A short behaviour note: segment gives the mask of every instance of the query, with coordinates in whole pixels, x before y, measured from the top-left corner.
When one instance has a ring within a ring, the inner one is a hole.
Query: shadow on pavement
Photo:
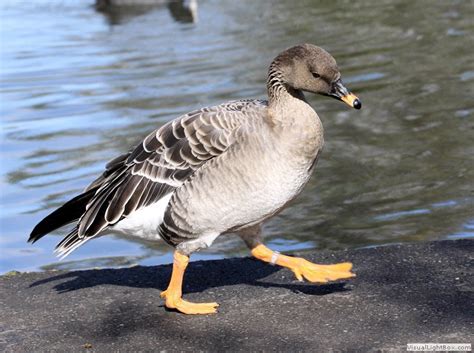
[[[315,284],[296,281],[292,273],[287,270],[272,266],[253,259],[245,258],[241,259],[232,259],[216,261],[203,261],[191,262],[186,272],[183,288],[183,293],[196,293],[212,288],[222,287],[243,284],[267,288],[272,287],[286,288],[294,292],[299,292],[310,295],[322,295],[350,290],[343,287],[345,283]],[[41,286],[51,282],[65,280],[53,287],[57,292],[62,293],[103,285],[113,285],[137,288],[152,288],[163,290],[167,287],[171,274],[171,265],[148,267],[138,266],[130,268],[87,270],[64,273],[34,282],[29,287]],[[279,270],[285,271],[285,277],[274,276]]]

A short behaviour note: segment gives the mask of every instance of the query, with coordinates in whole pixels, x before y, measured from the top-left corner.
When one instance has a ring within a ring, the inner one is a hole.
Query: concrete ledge
[[[0,350],[13,352],[74,351],[102,352],[167,351],[305,351],[320,352],[343,351],[406,351],[406,344],[424,342],[449,343],[473,343],[473,261],[474,240],[456,240],[333,252],[327,251],[304,253],[306,258],[315,262],[332,263],[339,261],[352,261],[358,277],[347,282],[318,285],[297,282],[290,271],[264,264],[249,258],[242,258],[191,263],[185,279],[185,297],[194,301],[216,301],[220,303],[219,314],[206,316],[188,316],[164,309],[159,294],[168,284],[171,266],[142,267],[64,272],[23,273],[0,277]]]

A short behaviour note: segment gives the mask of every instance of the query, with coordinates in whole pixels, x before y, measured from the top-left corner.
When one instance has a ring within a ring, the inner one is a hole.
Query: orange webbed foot
[[[351,272],[352,267],[352,263],[347,262],[338,264],[326,265],[315,264],[302,258],[294,258],[294,262],[291,264],[290,268],[294,273],[297,279],[301,281],[305,279],[310,282],[321,283],[327,283],[328,281],[332,281],[351,278],[357,276]]]
[[[355,274],[351,272],[352,264],[348,262],[330,265],[321,265],[312,263],[302,258],[288,256],[280,254],[269,249],[261,243],[250,250],[253,256],[263,261],[282,266],[291,269],[294,273],[298,280],[303,281],[304,278],[310,282],[323,283],[330,281],[355,277]]]
[[[217,308],[219,304],[214,302],[210,303],[194,303],[187,301],[183,300],[182,298],[169,293],[167,289],[160,294],[161,298],[165,298],[165,306],[170,309],[175,309],[185,314],[212,314],[217,312]]]

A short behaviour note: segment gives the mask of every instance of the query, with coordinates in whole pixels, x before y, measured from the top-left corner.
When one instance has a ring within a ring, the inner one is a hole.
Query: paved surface
[[[28,352],[59,351],[63,352],[206,351],[308,351],[317,352],[346,351],[405,351],[407,342],[473,343],[473,261],[474,240],[460,240],[334,252],[325,251],[303,254],[314,262],[329,263],[348,260],[353,262],[358,277],[350,281],[323,285],[313,285],[295,281],[291,272],[247,258],[191,263],[185,279],[185,297],[194,301],[217,301],[221,304],[218,315],[188,316],[165,309],[158,293],[167,286],[171,266],[144,267],[66,272],[25,273],[0,277],[0,351]]]

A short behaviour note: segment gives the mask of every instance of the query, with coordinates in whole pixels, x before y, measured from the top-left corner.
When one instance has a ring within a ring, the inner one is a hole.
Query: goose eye
[[[314,72],[312,72],[313,77],[316,78],[320,78],[321,77],[318,73]]]

